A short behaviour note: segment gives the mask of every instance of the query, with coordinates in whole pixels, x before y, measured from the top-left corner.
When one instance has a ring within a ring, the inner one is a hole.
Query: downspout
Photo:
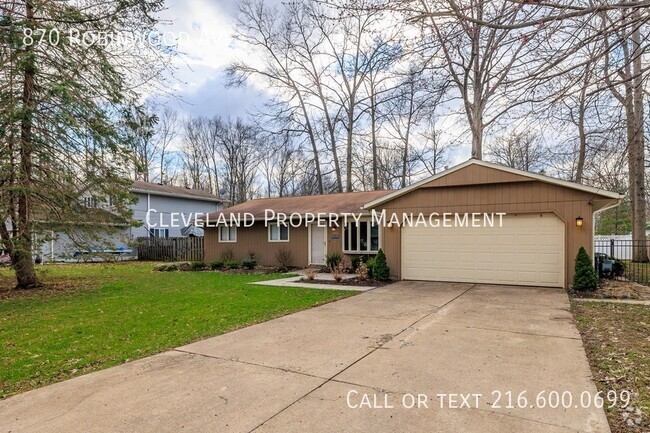
[[[147,193],[147,210],[146,215],[148,215],[150,210],[150,193]],[[151,231],[147,220],[147,227],[148,237],[151,237]]]
[[[618,206],[622,203],[623,198],[622,197],[618,199],[613,203],[595,211],[592,214],[592,258],[595,258],[595,243],[593,240],[593,236],[595,236],[595,230],[596,220],[595,216],[600,213],[609,209],[611,209]]]

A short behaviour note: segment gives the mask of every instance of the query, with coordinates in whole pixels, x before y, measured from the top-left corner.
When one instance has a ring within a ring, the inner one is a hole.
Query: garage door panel
[[[402,275],[404,279],[451,281],[461,281],[502,284],[537,285],[564,287],[564,223],[552,214],[512,215],[504,217],[503,227],[485,228],[465,228],[403,227],[402,232]]]

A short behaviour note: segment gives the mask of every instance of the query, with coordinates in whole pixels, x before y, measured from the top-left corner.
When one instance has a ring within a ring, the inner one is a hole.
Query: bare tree
[[[170,182],[172,169],[173,158],[171,149],[175,141],[179,135],[179,124],[177,112],[169,107],[165,107],[159,116],[158,122],[155,129],[155,140],[157,140],[157,146],[159,150],[158,165],[158,172],[153,179],[161,183],[165,184]]]
[[[535,172],[543,172],[547,165],[548,155],[548,151],[540,142],[539,137],[528,131],[524,132],[512,132],[491,142],[487,147],[489,157],[495,162],[506,166],[526,171]]]
[[[124,110],[123,115],[123,122],[128,131],[127,135],[127,139],[134,150],[133,155],[134,179],[137,180],[149,181],[153,168],[155,162],[159,154],[159,148],[158,144],[154,139],[155,129],[159,119],[157,115],[152,111],[150,107],[143,105],[139,105]]]
[[[316,22],[330,49],[325,53],[334,60],[336,73],[333,77],[331,86],[342,109],[343,115],[341,119],[345,130],[346,164],[346,184],[345,188],[348,192],[353,190],[353,163],[354,133],[355,125],[364,112],[358,108],[364,97],[362,93],[364,83],[373,65],[373,58],[377,55],[383,55],[385,42],[377,45],[377,40],[372,38],[373,32],[380,28],[382,15],[378,9],[349,9],[343,16],[339,14],[337,26],[333,28],[327,27],[328,19],[324,18]]]
[[[448,167],[451,161],[452,152],[458,148],[458,143],[444,143],[440,136],[440,131],[435,127],[435,122],[430,121],[426,130],[421,134],[425,141],[425,145],[420,151],[418,156],[423,166],[429,175],[435,175]]]
[[[255,76],[264,79],[271,87],[284,96],[284,104],[275,104],[280,110],[279,116],[286,115],[285,110],[290,109],[290,118],[301,126],[311,145],[319,192],[324,193],[319,150],[312,118],[305,94],[297,80],[297,73],[291,59],[292,42],[290,36],[293,30],[291,18],[285,14],[280,13],[278,9],[267,7],[262,0],[243,0],[240,5],[236,28],[236,38],[247,46],[258,50],[263,57],[263,66],[257,67],[251,62],[234,62],[227,69],[229,85],[236,86],[243,85],[250,77]]]
[[[647,249],[642,242],[647,240],[646,233],[647,204],[645,175],[644,82],[648,77],[648,66],[644,64],[644,56],[648,51],[648,44],[643,43],[648,35],[643,36],[641,23],[643,14],[648,19],[649,13],[638,8],[625,8],[620,11],[619,22],[624,24],[613,34],[607,34],[604,40],[606,46],[605,53],[605,68],[604,75],[608,88],[624,109],[626,125],[629,184],[629,192],[632,214],[632,239],[639,241],[633,251],[633,260],[639,262],[649,262]],[[603,29],[610,28],[613,18],[603,14]],[[619,56],[609,55],[613,50],[613,44]]]

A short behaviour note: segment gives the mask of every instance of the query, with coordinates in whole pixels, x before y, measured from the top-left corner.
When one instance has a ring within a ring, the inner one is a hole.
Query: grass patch
[[[351,295],[351,292],[257,286],[246,283],[282,277],[287,275],[234,275],[211,272],[153,272],[153,263],[131,263],[55,265],[39,267],[39,275],[46,284],[46,289],[33,291],[8,291],[15,281],[9,268],[0,270],[0,398],[30,389],[153,354],[206,337],[212,336]]]
[[[628,426],[624,419],[622,407],[615,407],[606,411],[609,422],[613,433],[624,432],[645,432],[650,426],[650,306],[613,303],[581,302],[573,301],[572,307],[586,350],[591,368],[599,390],[605,393],[610,390],[622,391],[627,390],[632,392],[631,405],[642,410],[642,426]]]

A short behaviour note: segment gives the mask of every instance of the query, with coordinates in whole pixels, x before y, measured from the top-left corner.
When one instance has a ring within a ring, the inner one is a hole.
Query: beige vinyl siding
[[[234,253],[235,259],[239,261],[248,258],[249,252],[254,252],[258,264],[266,266],[277,266],[278,264],[275,258],[277,251],[282,248],[288,249],[291,253],[293,266],[303,267],[307,266],[308,256],[308,231],[306,227],[289,227],[289,242],[268,242],[268,229],[263,222],[256,223],[251,227],[241,227],[237,229],[237,241],[228,243],[218,242],[218,230],[214,228],[205,228],[205,258],[207,262],[220,259],[223,251],[231,249]]]

